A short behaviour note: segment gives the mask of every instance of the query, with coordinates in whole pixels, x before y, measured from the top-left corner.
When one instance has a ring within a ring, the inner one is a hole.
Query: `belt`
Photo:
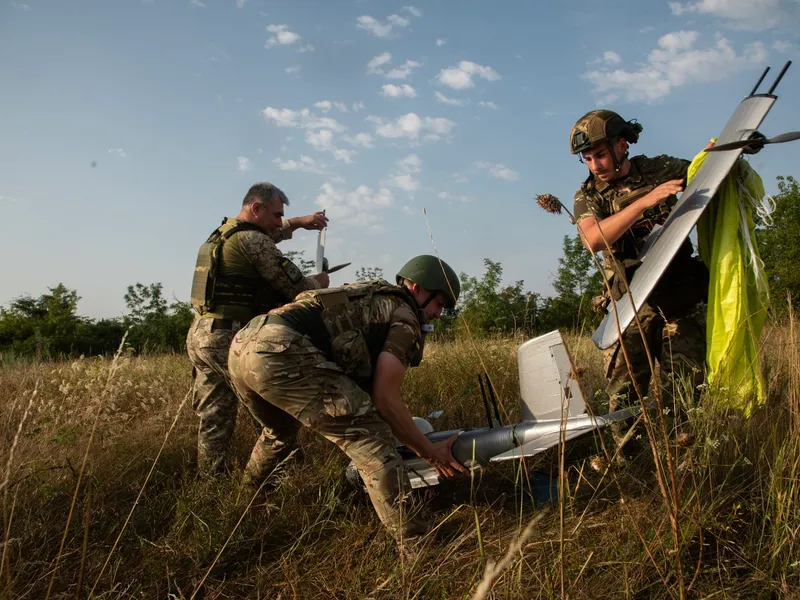
[[[236,330],[240,329],[242,325],[241,321],[230,319],[224,319],[212,318],[211,331],[223,329],[227,329]]]

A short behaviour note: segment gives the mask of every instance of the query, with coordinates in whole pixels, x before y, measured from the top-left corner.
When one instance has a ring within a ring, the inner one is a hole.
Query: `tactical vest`
[[[192,284],[191,303],[199,315],[205,318],[215,318],[245,321],[279,306],[287,300],[260,275],[253,265],[226,253],[226,242],[238,232],[253,230],[263,232],[257,225],[236,219],[224,218],[220,227],[213,232],[199,250]]]
[[[335,362],[351,377],[359,383],[371,382],[375,363],[389,333],[390,323],[375,323],[372,299],[377,295],[387,295],[399,297],[416,313],[421,324],[423,318],[413,295],[404,288],[379,279],[334,288],[303,291],[292,302],[272,311],[267,322],[284,324],[308,336],[314,345],[324,352],[331,361]],[[421,334],[416,342],[417,350],[410,363],[413,368],[421,363],[425,336]]]
[[[650,297],[652,303],[659,306],[667,316],[679,314],[700,301],[708,292],[708,271],[704,264],[693,256],[693,247],[688,237],[681,246]],[[649,209],[611,246],[613,254],[609,255],[606,249],[601,252],[614,299],[618,300],[627,292],[626,281],[630,282],[641,263],[638,259],[639,252],[644,246],[647,237],[657,225],[663,225],[672,209],[662,203]],[[610,214],[616,214],[663,183],[662,171],[656,162],[644,156],[634,156],[629,159],[641,180],[631,183],[629,192],[619,193],[610,185],[601,191],[596,188],[597,182],[591,174],[581,187],[584,194],[593,198],[597,203],[610,209]]]

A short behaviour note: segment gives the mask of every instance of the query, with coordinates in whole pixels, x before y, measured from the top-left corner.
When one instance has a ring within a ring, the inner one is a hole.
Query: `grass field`
[[[563,457],[555,449],[524,465],[505,465],[416,494],[439,529],[412,560],[401,559],[363,494],[344,483],[343,472],[348,460],[329,443],[304,431],[301,450],[276,476],[277,488],[257,495],[239,487],[236,475],[213,483],[195,477],[195,418],[189,401],[190,367],[185,356],[86,358],[69,362],[0,366],[0,478],[3,482],[3,526],[0,598],[359,598],[793,598],[800,585],[800,363],[796,323],[770,323],[762,337],[770,401],[748,421],[721,407],[725,390],[706,395],[699,406],[688,406],[682,429],[695,437],[687,448],[655,439],[662,476],[657,477],[653,453],[646,440],[635,440],[643,451],[625,466],[608,468],[601,441],[610,449],[610,436],[590,437],[570,444]],[[406,378],[405,397],[415,415],[445,409],[439,427],[482,426],[485,420],[476,375],[484,365],[511,420],[519,416],[516,350],[522,338],[427,345],[425,361]],[[588,339],[570,334],[567,338],[587,396],[599,412],[605,407],[593,394],[603,386],[601,356]],[[534,506],[528,475],[534,469],[564,481],[558,501]],[[247,458],[256,430],[241,412],[234,447],[240,464]]]

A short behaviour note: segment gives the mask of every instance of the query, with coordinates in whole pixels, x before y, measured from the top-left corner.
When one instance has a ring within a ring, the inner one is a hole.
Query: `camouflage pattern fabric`
[[[286,325],[266,322],[268,315],[254,319],[236,334],[230,348],[229,367],[232,381],[237,394],[264,426],[264,431],[253,450],[245,470],[245,480],[256,485],[267,477],[274,467],[297,444],[297,431],[301,424],[329,440],[353,460],[361,475],[375,510],[385,527],[398,538],[426,533],[428,526],[422,519],[408,516],[405,498],[411,487],[389,425],[381,419],[367,391],[344,373],[344,369],[313,345],[309,337]],[[397,321],[397,326],[389,325],[393,335],[384,347],[406,363],[416,338],[405,323]],[[385,315],[389,321],[406,318],[403,310],[394,310],[399,316]],[[392,301],[397,308],[398,299],[377,297],[377,302]]]
[[[226,243],[225,254],[226,261],[251,265],[260,276],[269,282],[272,287],[290,301],[299,293],[305,290],[320,288],[319,282],[314,277],[304,277],[300,269],[283,254],[270,236],[260,232],[251,230],[237,233]]]
[[[643,395],[648,395],[651,378],[647,349],[660,370],[660,384],[665,406],[670,406],[677,387],[688,376],[695,387],[703,382],[706,344],[705,335],[705,304],[708,292],[707,269],[700,261],[692,257],[692,244],[688,239],[648,300],[637,313],[644,331],[645,343],[635,321],[623,332],[622,339],[631,362],[630,371],[618,343],[605,351],[606,375],[609,379],[607,389],[610,411],[639,402],[632,383],[635,379]],[[578,222],[587,217],[593,217],[600,221],[618,212],[662,183],[687,177],[689,161],[664,155],[653,157],[638,156],[631,158],[631,169],[626,176],[607,183],[590,176],[575,195],[574,214]],[[612,245],[613,257],[604,251],[605,266],[613,277],[614,298],[618,298],[627,291],[620,274],[630,280],[637,265],[631,266],[654,226],[663,224],[678,199],[672,195],[664,202],[646,211],[622,237]],[[620,423],[611,427],[615,438],[620,439]]]
[[[229,452],[237,419],[238,401],[230,383],[227,365],[229,347],[234,334],[245,323],[231,320],[231,328],[219,328],[210,317],[219,316],[212,313],[203,318],[196,315],[187,335],[187,353],[193,366],[193,407],[200,421],[198,427],[198,467],[200,472],[209,474],[218,473],[227,469]],[[281,227],[263,232],[255,231],[240,232],[228,241],[236,241],[235,250],[237,257],[252,264],[262,276],[266,278],[290,300],[300,291],[318,288],[319,282],[313,277],[304,277],[292,271],[290,267],[281,264],[282,254],[275,245],[280,241],[293,238],[289,221],[284,218]]]
[[[195,317],[187,335],[186,345],[188,354],[193,366],[193,392],[192,405],[199,419],[197,448],[198,452],[198,467],[201,473],[212,474],[222,472],[227,468],[227,458],[237,419],[238,400],[230,384],[227,365],[230,342],[241,324],[233,321],[232,328],[213,329],[213,319],[203,319]]]

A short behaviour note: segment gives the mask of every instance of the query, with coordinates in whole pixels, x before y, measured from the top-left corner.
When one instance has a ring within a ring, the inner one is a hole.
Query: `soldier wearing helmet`
[[[229,369],[236,393],[264,428],[245,467],[244,482],[259,486],[279,462],[295,447],[301,424],[334,443],[355,462],[380,520],[397,537],[413,537],[428,532],[428,522],[404,514],[400,501],[412,489],[395,446],[395,438],[429,462],[442,476],[452,476],[467,470],[453,458],[450,449],[457,436],[444,442],[432,443],[419,431],[401,397],[401,386],[407,369],[421,363],[425,334],[445,308],[454,308],[461,288],[454,269],[434,256],[426,255],[414,257],[398,271],[395,285],[380,279],[321,290],[309,290],[298,295],[293,302],[253,319],[235,336],[229,354]]]
[[[570,131],[570,152],[579,155],[590,171],[574,198],[574,215],[584,244],[591,252],[602,252],[607,276],[611,279],[611,294],[616,301],[627,291],[627,284],[640,264],[637,256],[654,228],[663,225],[685,184],[690,161],[665,155],[650,157],[642,155],[628,157],[629,145],[636,143],[643,128],[636,121],[627,121],[611,110],[593,110],[581,117]],[[670,394],[669,375],[690,376],[695,387],[702,383],[705,358],[705,307],[708,291],[708,271],[704,264],[694,256],[691,242],[687,239],[653,292],[638,313],[646,338],[644,342],[636,324],[632,325],[621,335],[634,369],[630,372],[618,344],[607,350],[607,378],[611,409],[632,402],[634,391],[631,383],[634,378],[643,394],[648,395],[651,374],[646,351],[660,363],[662,392]],[[604,308],[610,301],[606,294],[600,303]]]

